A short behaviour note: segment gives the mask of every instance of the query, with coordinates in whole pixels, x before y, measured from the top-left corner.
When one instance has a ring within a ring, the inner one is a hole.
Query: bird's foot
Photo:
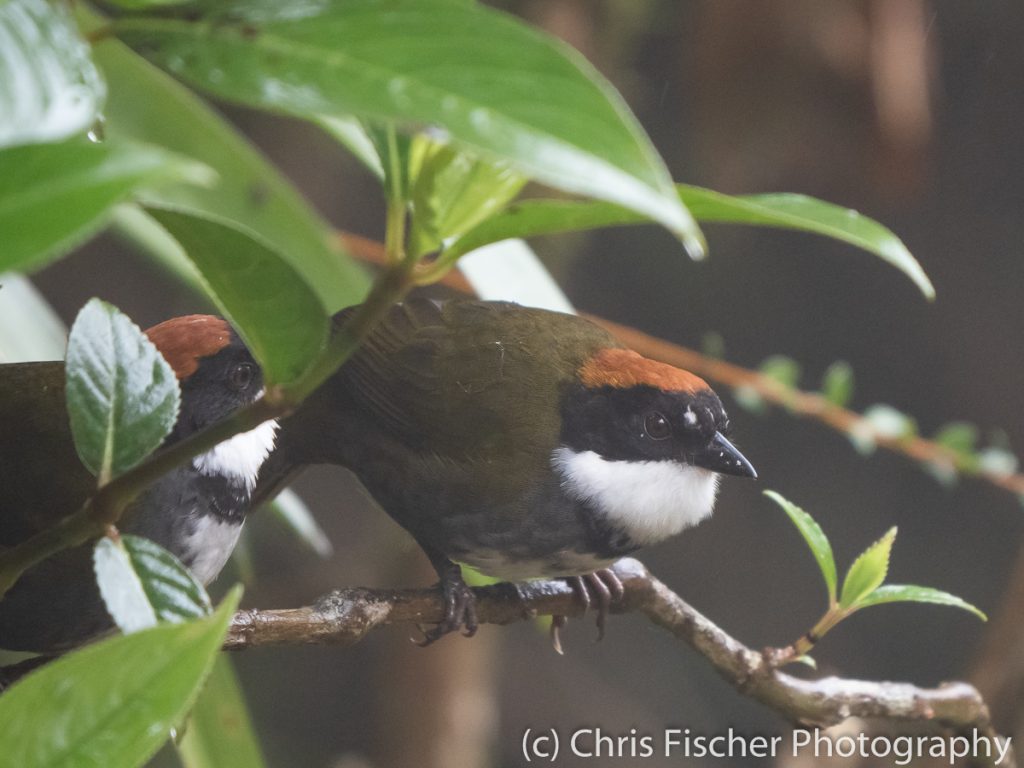
[[[471,637],[475,635],[478,628],[474,593],[462,578],[459,566],[449,562],[440,573],[441,579],[439,586],[442,594],[444,607],[444,619],[430,630],[423,630],[423,639],[413,641],[421,647],[426,647],[449,633],[460,630],[465,637]]]
[[[622,582],[612,569],[604,568],[589,574],[565,578],[576,593],[583,605],[584,613],[596,604],[597,615],[596,624],[598,631],[597,642],[604,638],[606,620],[612,603],[622,598],[625,592]],[[563,653],[559,632],[567,625],[567,618],[563,615],[552,616],[551,635],[553,647],[559,654]]]

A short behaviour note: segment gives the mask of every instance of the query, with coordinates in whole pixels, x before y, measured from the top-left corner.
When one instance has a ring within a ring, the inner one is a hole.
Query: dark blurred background
[[[872,256],[821,238],[755,229],[707,227],[712,256],[702,264],[687,261],[671,237],[651,226],[534,242],[577,307],[698,349],[708,331],[722,335],[727,360],[754,368],[769,354],[784,353],[802,363],[804,386],[814,389],[831,361],[849,360],[856,374],[855,408],[886,402],[914,416],[926,435],[954,418],[1005,431],[1013,447],[1024,447],[1024,314],[1019,297],[1024,287],[1024,4],[1016,0],[871,0],[744,2],[740,0],[513,0],[496,4],[563,38],[584,53],[623,93],[672,169],[673,178],[731,193],[790,191],[813,194],[873,216],[900,235],[934,281],[939,299],[930,305],[905,277]],[[408,627],[379,632],[354,649],[282,648],[246,652],[235,657],[271,766],[510,766],[523,764],[518,743],[524,729],[598,727],[610,733],[658,733],[671,725],[710,735],[733,726],[746,733],[781,734],[788,724],[720,682],[704,660],[638,618],[617,617],[600,645],[589,622],[572,621],[559,658],[537,626],[484,627],[474,641],[454,637],[423,651],[410,645]],[[775,410],[764,417],[744,411],[724,392],[737,439],[760,473],[759,483],[725,481],[714,518],[687,535],[642,554],[647,565],[673,589],[751,647],[786,644],[807,630],[823,609],[824,593],[814,563],[795,530],[760,491],[775,488],[813,513],[832,539],[841,568],[892,524],[900,526],[890,578],[951,590],[998,617],[1024,529],[1020,500],[974,480],[945,488],[908,460],[884,453],[860,457],[845,437]],[[269,517],[250,526],[257,575],[245,602],[267,608],[303,605],[336,585],[428,585],[433,578],[417,547],[338,470],[309,472],[297,486],[335,542],[336,555],[327,563],[307,554]],[[932,606],[886,606],[866,612],[841,625],[814,653],[823,672],[932,685],[971,674],[989,629],[966,613]],[[382,198],[372,178],[312,127],[236,109],[224,109],[338,227],[374,237],[383,235]],[[113,301],[143,326],[202,306],[155,269],[103,238],[39,276],[37,283],[68,321],[92,294]],[[1022,718],[1012,695],[994,714],[1008,730]],[[577,760],[595,768],[628,760]]]

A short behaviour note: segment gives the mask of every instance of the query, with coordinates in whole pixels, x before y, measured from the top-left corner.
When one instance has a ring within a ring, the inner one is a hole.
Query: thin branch
[[[868,439],[881,448],[910,458],[919,463],[977,478],[1019,496],[1024,496],[1024,474],[995,472],[976,467],[970,459],[934,441],[917,436],[893,437],[880,432],[870,420],[851,410],[835,405],[819,394],[787,386],[768,376],[649,335],[630,327],[615,323],[594,315],[582,315],[608,330],[627,346],[646,356],[686,369],[713,382],[731,387],[752,390],[765,401],[783,407],[795,415],[815,420],[847,436],[854,434]],[[374,264],[385,264],[382,245],[375,241],[342,231],[339,236],[344,247],[356,258]],[[461,292],[472,293],[472,288],[458,271],[451,271],[440,283]]]
[[[796,678],[773,667],[770,653],[757,653],[723,631],[648,572],[640,562],[626,557],[613,566],[625,589],[624,597],[611,608],[613,613],[639,613],[697,651],[740,693],[764,704],[794,723],[826,727],[853,717],[930,723],[959,732],[975,728],[994,737],[988,709],[978,692],[967,683],[955,682],[928,689],[905,683],[875,682],[828,677],[813,681]],[[224,648],[238,650],[269,645],[324,644],[347,646],[357,643],[379,626],[394,624],[428,624],[442,621],[443,605],[437,590],[384,590],[347,587],[324,596],[313,605],[294,609],[270,610],[249,609],[236,612]],[[503,625],[543,615],[581,616],[583,609],[573,589],[566,582],[555,580],[474,588],[479,622]]]

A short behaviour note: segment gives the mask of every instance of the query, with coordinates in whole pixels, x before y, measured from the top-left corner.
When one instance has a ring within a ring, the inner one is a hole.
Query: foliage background
[[[1024,6],[1009,0],[968,5],[942,0],[855,0],[826,4],[797,0],[760,4],[658,0],[526,0],[498,3],[571,42],[620,88],[677,178],[730,193],[798,190],[857,209],[897,231],[933,279],[939,299],[930,306],[910,283],[866,255],[820,238],[759,230],[707,226],[713,255],[701,265],[684,260],[671,236],[653,227],[549,239],[536,244],[578,307],[693,347],[711,330],[723,336],[728,360],[752,366],[777,351],[801,361],[810,388],[833,359],[848,359],[857,374],[856,408],[883,401],[914,415],[926,435],[954,417],[1005,429],[1012,445],[1020,449],[1024,314],[1018,297],[1024,280],[1024,187],[1019,127],[1024,117]],[[483,754],[497,765],[520,765],[519,739],[524,728],[599,726],[609,732],[658,732],[671,725],[707,734],[733,726],[747,732],[778,733],[787,726],[722,684],[703,662],[645,624],[613,618],[607,640],[595,646],[590,625],[573,621],[566,638],[568,655],[557,657],[534,626],[485,627],[473,642],[452,638],[426,651],[411,647],[402,628],[348,650],[293,648],[249,651],[236,659],[270,765],[426,765],[472,765]],[[812,512],[830,535],[844,564],[893,523],[900,527],[891,579],[949,589],[995,615],[1024,527],[1018,502],[974,481],[948,490],[905,460],[882,453],[865,460],[840,436],[776,412],[761,418],[731,404],[738,442],[762,475],[760,483],[724,482],[715,518],[687,535],[644,554],[644,560],[662,580],[752,647],[789,643],[815,619],[823,602],[813,564],[791,526],[759,492],[771,486]],[[269,519],[252,526],[256,581],[244,603],[265,607],[303,604],[335,585],[427,584],[433,577],[412,542],[337,471],[310,472],[299,487],[332,537],[337,553],[326,564],[307,555]],[[926,605],[874,609],[843,624],[815,653],[823,672],[930,684],[966,674],[986,628],[963,614]],[[376,181],[328,140],[306,125],[232,108],[225,110],[339,227],[380,238],[384,208]],[[67,319],[93,294],[115,303],[142,325],[201,308],[188,293],[105,237],[39,275],[37,283]]]

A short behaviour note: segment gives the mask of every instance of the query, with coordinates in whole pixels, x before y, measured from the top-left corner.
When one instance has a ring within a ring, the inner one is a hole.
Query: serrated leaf
[[[171,183],[145,189],[143,199],[158,206],[207,213],[224,218],[253,231],[270,243],[312,286],[329,313],[360,302],[371,284],[365,272],[342,252],[328,224],[309,205],[290,182],[234,128],[203,100],[116,40],[106,39],[96,47],[95,56],[110,82],[111,94],[105,109],[105,130],[109,140],[132,139],[152,142],[201,161],[217,172],[218,182],[213,187]]]
[[[128,634],[157,625],[157,617],[131,561],[129,554],[122,544],[105,535],[97,541],[93,553],[93,567],[99,591],[108,612],[116,625],[123,633]]]
[[[121,540],[147,599],[160,622],[176,623],[208,615],[212,610],[211,602],[204,588],[189,570],[169,551],[147,538],[123,533]]]
[[[830,605],[836,598],[837,572],[832,547],[826,535],[814,519],[806,512],[774,491],[768,490],[763,493],[783,509],[803,537],[814,557],[823,575],[828,593]]]
[[[66,364],[67,387],[66,395],[71,427],[76,449],[84,465],[98,477],[101,485],[137,464],[159,446],[173,427],[177,418],[180,396],[174,371],[140,329],[116,308],[98,299],[92,299],[80,311],[70,331]]]
[[[296,539],[321,558],[329,558],[333,553],[333,547],[328,537],[318,523],[308,507],[298,494],[290,489],[285,489],[269,504],[271,511]]]
[[[6,765],[22,767],[33,766],[140,766],[158,749],[194,702],[220,648],[241,593],[237,587],[230,592],[213,616],[180,624],[163,625],[96,643],[59,659],[24,677],[0,697],[0,752]]]
[[[844,361],[836,361],[827,368],[823,377],[822,386],[822,394],[832,404],[842,408],[848,405],[852,397],[854,380],[852,367]]]
[[[325,0],[320,3],[249,10],[239,4],[228,7],[214,20],[127,18],[113,22],[115,34],[155,63],[195,86],[224,99],[311,119],[355,116],[381,123],[396,122],[412,131],[427,125],[443,128],[452,141],[485,157],[504,159],[528,177],[563,190],[615,202],[665,225],[680,237],[693,257],[704,254],[703,237],[672,187],[664,165],[615,90],[576,51],[506,15],[481,6],[406,0]]]
[[[151,209],[150,213],[180,243],[211,289],[211,297],[237,330],[262,367],[267,384],[287,384],[298,378],[320,354],[328,336],[329,320],[315,292],[279,253],[255,234],[222,220],[175,211]]]
[[[134,143],[112,141],[96,144],[82,139],[63,143],[17,147],[0,151],[0,239],[4,244],[0,252],[0,271],[35,269],[68,251],[101,229],[114,205],[127,198],[142,185],[169,179],[178,179],[189,182],[207,182],[211,177],[204,167],[158,148]]]
[[[820,234],[858,247],[881,258],[899,269],[913,281],[927,298],[934,298],[934,288],[918,263],[895,234],[880,224],[860,214],[808,196],[785,194],[731,196],[694,186],[677,183],[676,188],[680,198],[698,221],[770,227]],[[511,206],[502,213],[485,221],[452,244],[449,249],[453,258],[489,243],[515,237],[525,238],[614,226],[642,224],[647,221],[643,217],[614,204],[602,202],[539,199],[524,201]]]
[[[960,608],[976,615],[983,621],[987,621],[987,615],[973,605],[954,595],[934,588],[911,585],[890,585],[882,585],[858,601],[858,608],[896,602],[912,602],[945,605]]]
[[[8,0],[0,5],[0,147],[39,142],[59,141],[85,132],[95,121],[106,94],[105,85],[90,57],[90,48],[81,37],[65,5],[44,0]]]
[[[760,373],[765,376],[789,388],[795,388],[799,381],[801,370],[799,363],[793,359],[782,355],[773,355],[763,361],[759,367]]]
[[[849,608],[859,604],[863,598],[876,590],[884,581],[887,574],[892,546],[897,533],[897,528],[893,527],[859,556],[850,567],[843,582],[839,604],[841,608]]]
[[[265,764],[256,734],[229,655],[223,653],[218,655],[212,671],[189,717],[183,737],[177,746],[184,768],[262,768]]]

